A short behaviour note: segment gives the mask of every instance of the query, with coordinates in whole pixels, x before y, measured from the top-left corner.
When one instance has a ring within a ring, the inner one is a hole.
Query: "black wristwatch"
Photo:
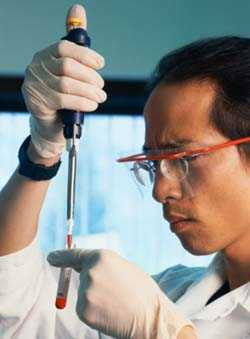
[[[54,177],[57,173],[61,164],[61,160],[60,160],[56,163],[53,165],[48,167],[42,164],[37,164],[32,162],[29,158],[27,152],[31,139],[31,136],[28,136],[24,141],[21,146],[18,153],[19,165],[18,169],[18,173],[35,181],[38,181],[49,180]]]

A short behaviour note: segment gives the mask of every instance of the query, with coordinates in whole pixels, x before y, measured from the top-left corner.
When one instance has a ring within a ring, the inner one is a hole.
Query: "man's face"
[[[192,165],[199,174],[199,178],[192,181],[193,194],[187,198],[183,192],[180,184],[175,179],[167,179],[157,170],[153,193],[154,198],[163,205],[164,218],[168,220],[172,231],[176,233],[185,248],[193,254],[206,254],[231,247],[235,249],[235,245],[244,242],[249,243],[250,237],[250,210],[249,206],[250,196],[250,171],[240,157],[237,147],[233,146],[198,158]],[[160,149],[185,142],[183,146],[178,145],[178,149],[191,150],[224,142],[228,140],[212,126],[209,119],[212,106],[215,96],[215,86],[210,82],[191,81],[180,84],[159,84],[151,94],[144,109],[146,129],[145,146],[151,149]]]

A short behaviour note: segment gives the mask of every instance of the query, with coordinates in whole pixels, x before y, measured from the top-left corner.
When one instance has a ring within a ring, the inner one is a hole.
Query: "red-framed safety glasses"
[[[194,150],[181,151],[177,152],[166,152],[163,150],[158,151],[157,154],[154,154],[154,151],[144,152],[146,153],[141,153],[117,159],[117,162],[122,162],[120,163],[129,162],[149,160],[161,160],[165,159],[172,160],[179,159],[183,157],[206,154],[209,153],[228,147],[245,143],[250,142],[250,137],[246,137],[242,138],[228,141],[223,143],[201,148],[198,148]]]

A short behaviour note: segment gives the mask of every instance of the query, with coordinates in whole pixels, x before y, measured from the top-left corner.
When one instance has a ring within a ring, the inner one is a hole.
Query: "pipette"
[[[60,110],[64,126],[64,134],[67,143],[68,159],[68,172],[67,195],[67,229],[68,229],[66,241],[66,248],[70,250],[73,246],[73,241],[72,236],[74,224],[75,191],[76,180],[77,160],[78,143],[82,133],[82,125],[84,121],[84,116],[83,112],[79,112],[68,110]],[[89,47],[90,45],[90,39],[86,30],[87,22],[84,8],[80,5],[75,5],[70,8],[67,17],[67,27],[68,35],[62,39],[79,44],[79,45]],[[61,268],[55,305],[59,309],[63,309],[66,305],[69,286],[72,269],[70,268]]]

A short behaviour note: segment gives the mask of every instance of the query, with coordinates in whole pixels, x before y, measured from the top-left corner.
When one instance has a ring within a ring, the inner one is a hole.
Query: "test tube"
[[[57,309],[64,309],[66,305],[67,301],[67,297],[68,293],[72,269],[73,268],[61,268],[58,286],[56,300],[55,305]]]
[[[64,309],[66,305],[67,301],[67,297],[69,288],[72,269],[71,267],[67,267],[65,268],[61,268],[60,273],[57,291],[55,305],[57,309]],[[65,247],[69,249],[72,248],[72,234],[68,234],[67,236],[67,240],[66,244],[68,245]]]

